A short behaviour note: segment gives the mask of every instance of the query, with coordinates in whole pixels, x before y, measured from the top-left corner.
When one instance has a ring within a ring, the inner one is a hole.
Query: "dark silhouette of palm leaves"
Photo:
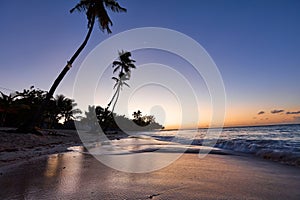
[[[112,0],[81,0],[74,8],[70,10],[71,13],[77,10],[80,12],[86,12],[86,14],[88,21],[88,28],[90,28],[91,27],[94,20],[92,20],[96,17],[99,24],[100,29],[104,32],[105,30],[109,33],[113,32],[111,31],[109,26],[112,26],[113,24],[105,8],[107,8],[114,12],[126,12],[127,10],[119,5],[116,1]]]
[[[82,112],[78,109],[72,109],[77,106],[74,99],[70,99],[68,98],[63,95],[56,95],[55,101],[56,107],[55,105],[56,111],[55,110],[58,121],[59,120],[63,118],[64,118],[64,122],[66,122],[73,119],[73,121],[76,117],[73,115],[79,114]]]
[[[133,116],[135,120],[137,120],[142,117],[142,113],[139,109],[138,111],[133,113],[132,116]]]

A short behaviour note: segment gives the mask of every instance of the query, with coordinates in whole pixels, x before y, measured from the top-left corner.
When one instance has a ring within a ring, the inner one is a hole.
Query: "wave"
[[[299,144],[290,145],[287,143],[282,144],[282,141],[274,140],[249,140],[237,139],[229,140],[219,139],[213,147],[229,150],[236,152],[250,154],[266,159],[279,162],[297,166],[300,166],[300,149]],[[202,141],[196,140],[192,144],[202,145]]]
[[[188,131],[183,129],[179,137],[177,132],[161,132],[151,136],[159,140],[168,141],[175,141],[182,144],[186,144],[189,143],[193,145],[214,147],[235,152],[254,155],[262,158],[294,165],[300,166],[300,125],[296,124],[292,125],[277,125],[267,126],[245,127],[224,128],[221,134],[216,136],[207,134],[206,129],[201,129],[195,132],[195,136],[193,140],[181,134]]]

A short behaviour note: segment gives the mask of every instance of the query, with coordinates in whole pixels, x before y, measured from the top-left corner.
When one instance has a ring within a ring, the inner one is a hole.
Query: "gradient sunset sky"
[[[161,27],[175,30],[184,33],[195,40],[204,47],[216,64],[223,78],[227,99],[227,109],[225,122],[226,126],[286,123],[300,123],[300,1],[296,0],[191,0],[187,1],[167,0],[156,1],[144,0],[119,0],[120,5],[128,9],[128,13],[109,13],[114,24],[112,28],[113,33],[110,35],[103,33],[96,27],[86,48],[74,65],[57,90],[56,94],[64,94],[72,99],[73,84],[79,67],[88,54],[92,50],[101,42],[111,36],[130,29],[144,27]],[[76,13],[70,14],[69,10],[77,4],[78,0],[16,0],[14,1],[0,1],[0,22],[1,26],[0,49],[0,67],[1,71],[0,90],[6,93],[27,88],[33,85],[44,90],[48,90],[57,75],[85,37],[87,29],[87,21],[84,13]],[[209,99],[205,91],[205,84],[200,80],[192,80],[193,87],[199,87],[196,92],[199,100],[199,109],[202,114],[199,126],[207,126],[211,112],[208,107]],[[176,69],[184,68],[184,62],[169,62],[170,55],[154,52],[133,52],[133,57],[137,62],[137,66],[152,61],[147,55],[155,56],[155,62],[165,63]],[[138,94],[135,105],[129,105],[129,112],[140,109],[146,114],[151,106],[151,97],[157,95],[154,90],[149,96],[150,87],[148,92]],[[106,98],[99,94],[99,104],[105,104],[110,97],[110,93],[105,92]],[[178,122],[169,119],[163,124],[169,128],[176,127]],[[111,92],[113,82],[109,82],[106,89]],[[168,114],[173,115],[170,108],[164,114],[168,119]],[[122,112],[122,108],[117,108],[117,113],[130,115]]]

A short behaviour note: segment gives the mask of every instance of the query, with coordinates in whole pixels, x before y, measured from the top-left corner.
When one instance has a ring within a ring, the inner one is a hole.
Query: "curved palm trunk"
[[[29,122],[18,128],[18,131],[27,132],[36,132],[35,127],[35,126],[40,124],[43,112],[45,111],[45,109],[54,93],[60,83],[72,66],[73,63],[85,47],[91,35],[93,28],[95,20],[95,17],[93,17],[91,22],[91,26],[90,26],[87,34],[84,41],[83,42],[71,58],[67,63],[67,64],[56,79],[52,85],[48,93],[47,94],[46,98],[35,114],[31,119]]]
[[[119,83],[115,92],[110,102],[108,103],[107,108],[109,108],[116,96],[120,87],[120,83]]]
[[[112,115],[114,110],[119,97],[120,92],[120,88],[118,88],[117,93],[116,99],[113,106],[112,111]]]

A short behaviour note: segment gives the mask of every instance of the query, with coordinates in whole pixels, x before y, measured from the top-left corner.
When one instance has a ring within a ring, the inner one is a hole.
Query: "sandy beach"
[[[33,159],[41,156],[45,156],[57,153],[68,152],[68,148],[74,146],[83,145],[78,135],[76,130],[46,130],[40,131],[44,134],[41,136],[33,134],[23,134],[11,132],[6,132],[14,129],[12,128],[0,128],[0,167],[15,164],[21,163],[29,159]],[[122,138],[127,136],[120,133],[118,134],[114,134],[106,135],[110,139],[117,139]],[[94,134],[90,134],[91,136]],[[89,135],[89,133],[86,134]]]
[[[121,172],[110,168],[104,165],[90,155],[77,152],[70,152],[41,157],[13,167],[1,167],[0,189],[0,199],[300,199],[300,172],[299,168],[250,157],[230,155],[224,155],[210,154],[203,159],[199,159],[198,155],[187,153],[180,157],[177,161],[162,169],[154,172],[137,174]],[[165,153],[161,153],[162,158]]]

